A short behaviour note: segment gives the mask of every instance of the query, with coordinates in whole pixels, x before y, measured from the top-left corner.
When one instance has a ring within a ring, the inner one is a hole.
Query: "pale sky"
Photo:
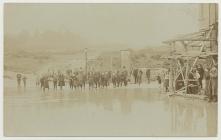
[[[44,31],[45,30],[52,30],[59,31],[68,30],[81,36],[92,43],[97,44],[115,43],[126,44],[133,47],[137,47],[151,45],[160,45],[162,41],[169,39],[178,34],[182,34],[194,32],[198,30],[198,8],[199,4],[5,4],[4,9],[4,29],[5,33],[15,34],[23,30],[26,30],[33,33],[36,30]]]

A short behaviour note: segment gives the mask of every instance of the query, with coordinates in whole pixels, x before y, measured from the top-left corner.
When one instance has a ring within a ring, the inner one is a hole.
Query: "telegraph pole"
[[[87,72],[88,74],[87,65],[87,60],[88,62],[87,57],[87,48],[85,48],[85,67],[86,79],[87,77]]]
[[[113,70],[113,60],[112,55],[110,59],[111,59],[111,73]]]

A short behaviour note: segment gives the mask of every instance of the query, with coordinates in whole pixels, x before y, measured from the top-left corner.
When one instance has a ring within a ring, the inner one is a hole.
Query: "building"
[[[200,4],[199,7],[199,26],[201,31],[207,30],[212,27],[214,27],[213,28],[210,34],[210,38],[215,40],[211,40],[209,44],[210,51],[218,52],[218,44],[217,40],[218,32],[218,4],[214,3],[206,3],[204,4]]]
[[[218,4],[210,4],[204,3],[206,4],[200,4],[199,7],[199,25],[201,29],[209,28],[209,27],[217,22],[218,22]]]
[[[128,50],[121,50],[121,68],[125,67],[127,67],[125,68],[129,70],[131,66],[130,55],[130,51]]]

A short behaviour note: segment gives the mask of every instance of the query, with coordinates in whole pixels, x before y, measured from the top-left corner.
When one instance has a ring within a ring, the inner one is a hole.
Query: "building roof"
[[[214,38],[206,38],[206,33],[207,35],[208,31],[210,31],[213,26],[214,28],[214,25],[208,28],[201,29],[200,31],[187,34],[179,35],[173,38],[174,39],[170,39],[162,42],[168,44],[169,44],[173,42],[180,41],[216,41],[216,39]]]
[[[196,57],[205,58],[211,56],[216,56],[219,54],[216,52],[202,52],[196,51],[193,51],[189,52],[180,54],[182,53],[175,53],[171,55],[166,55],[159,57],[162,59],[171,59],[186,58],[192,58]]]
[[[212,38],[208,39],[205,37],[205,33],[203,32],[199,32],[192,34],[180,35],[174,38],[175,39],[166,40],[168,41],[163,41],[163,43],[169,44],[173,42],[180,41],[215,41],[217,40]]]

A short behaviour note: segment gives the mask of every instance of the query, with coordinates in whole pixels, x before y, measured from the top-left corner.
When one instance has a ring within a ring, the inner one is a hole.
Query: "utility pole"
[[[87,48],[85,48],[85,67],[86,79],[87,77],[87,72],[88,74],[87,69],[87,60],[88,62],[87,57]]]
[[[111,71],[113,71],[113,59],[111,55]]]

